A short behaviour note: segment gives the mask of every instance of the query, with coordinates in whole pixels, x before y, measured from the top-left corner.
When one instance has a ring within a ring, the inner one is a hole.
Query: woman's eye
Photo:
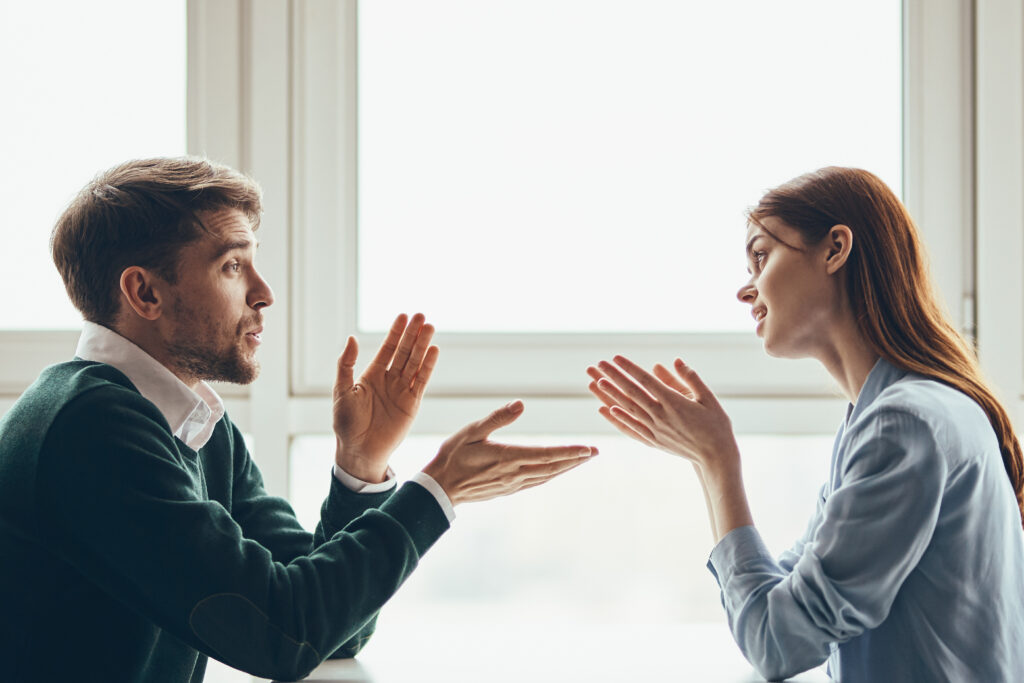
[[[762,251],[758,251],[753,253],[754,260],[757,265],[760,265],[764,259],[766,253]]]

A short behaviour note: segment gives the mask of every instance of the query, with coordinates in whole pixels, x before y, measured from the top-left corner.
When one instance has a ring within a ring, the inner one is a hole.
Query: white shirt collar
[[[172,434],[196,452],[208,442],[217,423],[224,416],[224,404],[217,394],[206,382],[200,382],[194,392],[163,365],[132,342],[106,327],[86,321],[76,351],[76,356],[83,359],[108,364],[125,374],[143,396],[154,404],[163,415],[172,429]]]

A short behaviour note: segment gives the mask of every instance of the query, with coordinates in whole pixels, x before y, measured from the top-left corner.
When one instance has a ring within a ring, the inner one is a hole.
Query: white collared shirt
[[[155,405],[167,421],[174,436],[196,452],[207,443],[225,411],[223,402],[217,393],[205,382],[200,382],[193,391],[166,367],[128,339],[105,327],[86,320],[75,354],[80,359],[108,364],[125,374],[144,397]],[[347,488],[357,493],[377,493],[389,490],[397,485],[395,474],[389,466],[386,481],[379,483],[370,483],[356,478],[335,465],[333,469],[334,476]],[[452,502],[434,479],[423,472],[418,472],[410,479],[422,486],[436,498],[450,524],[455,518]]]

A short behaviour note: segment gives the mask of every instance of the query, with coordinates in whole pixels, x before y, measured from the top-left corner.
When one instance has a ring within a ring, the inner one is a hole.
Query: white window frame
[[[262,375],[251,387],[222,387],[233,419],[254,438],[254,453],[272,493],[287,494],[289,441],[297,434],[330,431],[330,396],[336,342],[356,329],[356,0],[188,0],[188,150],[239,167],[255,176],[264,188],[265,208],[258,264],[277,294],[261,355]],[[941,291],[965,334],[977,337],[982,364],[1020,418],[1024,392],[1024,282],[1020,270],[1024,249],[1024,115],[1021,110],[1023,20],[1015,0],[904,0],[904,199],[923,230]],[[812,361],[775,361],[766,357],[753,334],[448,334],[438,333],[443,358],[414,429],[419,433],[447,433],[512,396],[528,399],[528,414],[511,431],[572,435],[606,429],[585,389],[584,366],[613,353],[627,353],[644,362],[670,359],[682,352],[724,399],[738,433],[831,433],[845,404],[823,371]],[[45,365],[70,357],[77,332],[0,332],[0,410],[6,410]],[[380,339],[359,334],[365,361]],[[482,382],[479,367],[498,367]]]
[[[988,377],[1000,391],[1020,436],[1024,427],[1024,230],[1024,8],[1018,0],[988,0],[976,3],[975,28],[976,183],[977,343],[979,358]]]

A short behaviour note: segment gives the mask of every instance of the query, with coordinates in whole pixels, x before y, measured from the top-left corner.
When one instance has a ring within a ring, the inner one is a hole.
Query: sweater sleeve
[[[198,492],[191,452],[180,452],[156,408],[130,390],[108,387],[82,394],[63,409],[53,423],[40,456],[39,475],[40,527],[52,550],[92,582],[198,650],[256,676],[289,680],[301,678],[360,632],[416,566],[419,559],[447,528],[447,520],[432,496],[421,487],[408,483],[381,505],[350,518],[337,517],[333,491],[326,502],[327,516],[308,552],[284,560],[295,548],[272,550],[250,537],[222,504],[204,499]]]
[[[925,552],[936,525],[946,473],[944,462],[935,456],[937,448],[930,428],[919,417],[892,409],[879,414],[851,436],[850,453],[843,466],[842,481],[823,504],[821,522],[800,549],[799,557],[787,571],[770,556],[754,526],[739,527],[726,535],[712,553],[709,567],[718,580],[731,631],[745,656],[768,680],[779,680],[818,665],[828,657],[831,643],[841,643],[877,626],[886,618],[901,586]]]
[[[234,425],[230,425],[234,455],[231,515],[240,526],[244,537],[255,541],[269,550],[276,562],[288,563],[301,556],[307,555],[368,510],[378,508],[395,493],[395,489],[377,493],[355,493],[343,486],[331,474],[328,497],[321,508],[321,518],[314,534],[307,531],[300,525],[288,501],[266,493],[261,473],[244,445],[244,440]],[[378,614],[374,613],[362,628],[328,657],[333,658],[354,657],[369,640],[375,630]]]

